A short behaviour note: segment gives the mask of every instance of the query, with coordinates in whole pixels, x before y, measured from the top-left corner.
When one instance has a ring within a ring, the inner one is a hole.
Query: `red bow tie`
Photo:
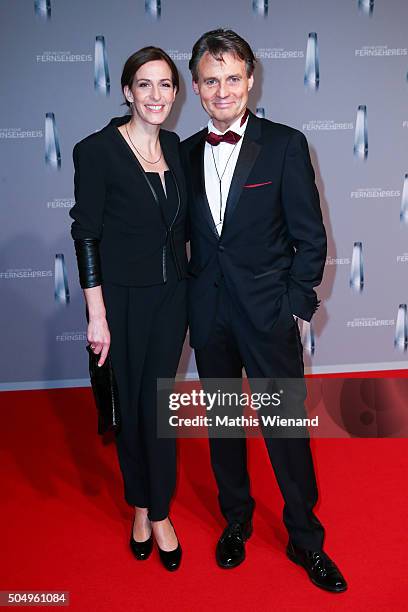
[[[221,142],[225,142],[229,144],[234,145],[238,143],[242,136],[230,130],[229,130],[222,135],[216,134],[213,132],[209,132],[206,137],[206,141],[213,146],[218,146]]]
[[[217,146],[221,142],[225,142],[234,145],[238,143],[242,136],[230,130],[229,130],[222,135],[215,134],[214,132],[209,132],[206,137],[206,141],[213,146]],[[242,127],[247,119],[249,114],[248,107],[241,118],[240,127]]]

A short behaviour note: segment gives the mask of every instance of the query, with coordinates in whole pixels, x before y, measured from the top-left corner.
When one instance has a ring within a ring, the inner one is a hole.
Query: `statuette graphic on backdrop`
[[[265,109],[262,107],[257,107],[256,110],[256,116],[259,118],[265,118]]]
[[[35,14],[39,17],[44,20],[49,20],[51,17],[51,0],[35,0],[34,3],[34,8]]]
[[[395,330],[394,345],[396,349],[402,352],[406,351],[408,347],[408,331],[407,308],[407,304],[399,304]]]
[[[403,186],[401,202],[400,215],[400,222],[408,225],[408,173],[406,173],[405,176]]]
[[[63,254],[56,254],[55,257],[54,287],[54,292],[55,302],[66,305],[70,302],[70,296],[68,284],[67,273],[65,261]]]
[[[308,36],[306,51],[304,82],[305,86],[309,89],[317,91],[320,83],[319,62],[319,55],[317,33],[312,31]]]
[[[372,16],[374,8],[374,0],[357,0],[358,8],[360,12],[366,15],[371,16]]]
[[[360,293],[363,291],[364,285],[363,256],[362,255],[362,242],[354,242],[351,263],[351,267],[349,284],[351,289],[356,293]]]
[[[302,340],[303,348],[306,354],[313,356],[315,352],[315,335],[313,325],[311,322],[303,321],[302,336]]]
[[[145,0],[145,13],[149,16],[156,20],[160,19],[161,16],[162,4],[161,0]]]
[[[108,96],[110,91],[110,80],[107,56],[105,38],[104,36],[100,35],[96,36],[95,43],[94,68],[94,84],[95,90],[103,95]]]
[[[368,156],[368,137],[367,114],[367,109],[366,105],[359,105],[357,111],[355,132],[354,147],[354,155],[357,159],[365,161]]]
[[[45,122],[45,163],[52,168],[57,169],[61,169],[61,156],[59,142],[54,113],[46,113]]]
[[[268,16],[269,4],[268,0],[253,0],[252,3],[252,9],[254,14],[259,16],[266,17]]]

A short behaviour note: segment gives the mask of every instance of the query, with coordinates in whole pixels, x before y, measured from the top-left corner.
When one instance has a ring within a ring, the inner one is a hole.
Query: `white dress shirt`
[[[206,141],[204,153],[204,165],[205,185],[206,193],[213,219],[219,235],[221,234],[227,198],[241,147],[248,120],[248,117],[241,127],[242,115],[226,131],[230,130],[240,135],[241,138],[236,145],[222,142],[216,146],[212,146]],[[218,130],[210,119],[208,126],[208,131],[220,135],[225,133]],[[217,167],[219,176],[222,177],[221,185],[222,195],[222,202],[220,202],[220,196],[219,179],[217,173],[216,168]],[[220,207],[221,203],[221,220],[220,219]]]

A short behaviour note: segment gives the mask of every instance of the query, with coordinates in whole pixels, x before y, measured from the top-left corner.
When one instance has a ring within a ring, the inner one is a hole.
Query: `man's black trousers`
[[[241,378],[243,367],[249,379],[274,378],[303,378],[303,364],[302,347],[297,323],[291,313],[287,295],[283,296],[280,315],[268,334],[262,335],[254,330],[231,298],[223,278],[219,284],[217,310],[208,340],[204,347],[195,349],[196,361],[200,378]],[[324,529],[313,512],[318,495],[315,475],[308,437],[277,438],[265,437],[265,442],[273,469],[284,500],[283,520],[293,543],[305,549],[318,550],[323,547]],[[242,523],[251,518],[254,507],[254,501],[250,494],[250,485],[247,467],[246,438],[225,438],[211,437],[210,442],[211,461],[218,487],[221,511],[228,523],[237,522]]]

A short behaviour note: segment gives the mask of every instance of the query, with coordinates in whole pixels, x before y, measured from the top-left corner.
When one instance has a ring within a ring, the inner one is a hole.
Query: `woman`
[[[156,378],[171,378],[175,376],[186,332],[186,259],[185,242],[186,192],[178,151],[179,137],[160,128],[170,112],[180,83],[177,69],[170,57],[160,48],[146,47],[133,54],[125,63],[121,80],[125,102],[131,110],[131,116],[115,118],[101,131],[90,135],[75,146],[73,155],[75,170],[75,205],[69,213],[74,220],[71,232],[75,243],[81,285],[84,291],[89,319],[87,334],[88,340],[102,365],[110,349],[113,369],[118,383],[121,412],[121,429],[116,438],[119,461],[124,481],[125,500],[136,509],[130,539],[131,549],[138,560],[146,560],[150,555],[155,537],[163,565],[169,570],[178,569],[181,559],[181,548],[168,514],[176,479],[176,440],[156,437]]]

